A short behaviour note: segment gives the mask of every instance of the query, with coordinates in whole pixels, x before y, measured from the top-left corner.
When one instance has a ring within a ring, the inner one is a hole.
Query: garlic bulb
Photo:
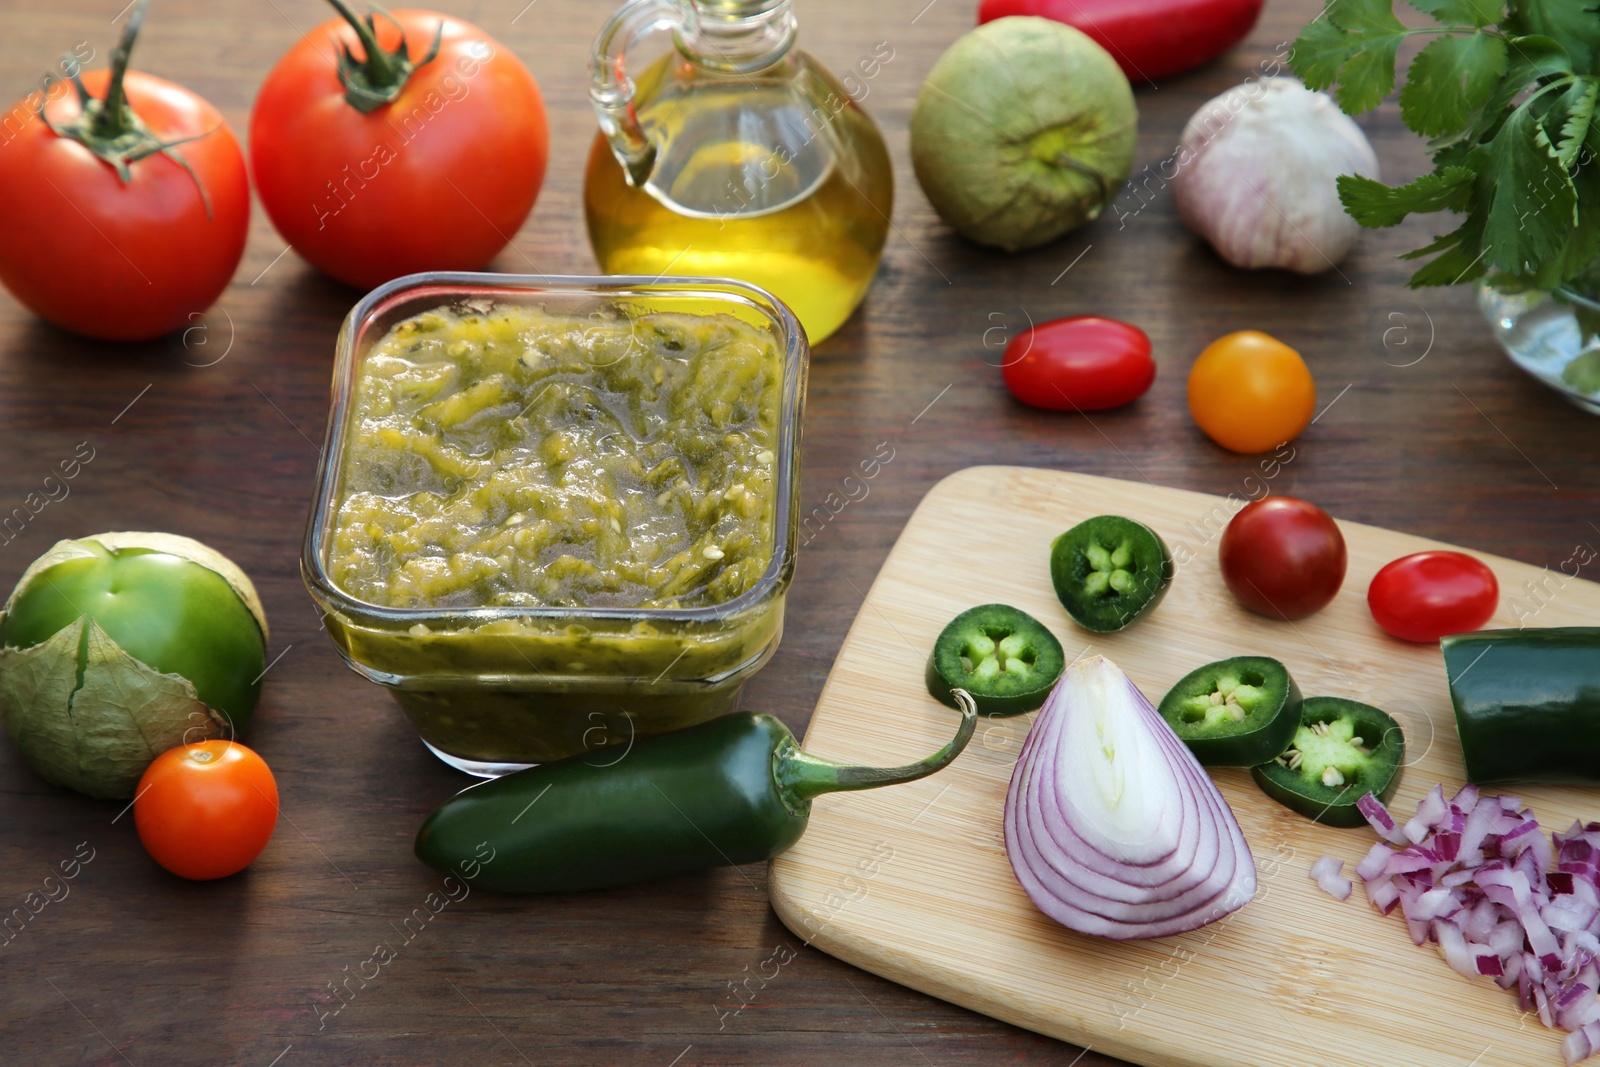
[[[1293,78],[1269,78],[1241,85],[1204,104],[1188,121],[1182,134],[1173,186],[1180,217],[1190,229],[1207,239],[1223,259],[1240,268],[1278,267],[1308,274],[1328,269],[1344,258],[1354,243],[1360,226],[1342,208],[1334,183],[1337,175],[1353,173],[1377,179],[1377,158],[1360,128],[1324,93],[1310,91]]]

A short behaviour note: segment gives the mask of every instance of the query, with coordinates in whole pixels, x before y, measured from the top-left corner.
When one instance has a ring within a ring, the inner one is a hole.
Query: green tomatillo
[[[118,532],[59,542],[27,569],[0,614],[0,716],[24,760],[44,779],[96,797],[129,798],[149,761],[170,747],[208,739],[238,736],[257,704],[266,663],[267,623],[255,590],[245,573],[224,556],[189,538],[159,533]]]
[[[910,122],[911,156],[918,181],[939,215],[970,240],[1011,251],[1043,245],[1097,217],[1122,187],[1131,172],[1137,140],[1137,111],[1131,88],[1115,60],[1086,34],[1046,18],[1015,16],[990,21],[960,38],[936,62],[920,89]]]

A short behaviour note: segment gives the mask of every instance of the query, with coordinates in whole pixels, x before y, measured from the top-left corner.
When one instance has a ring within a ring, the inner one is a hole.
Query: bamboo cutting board
[[[1328,1067],[1333,1064],[1516,1067],[1559,1066],[1561,1035],[1520,1014],[1514,994],[1451,972],[1433,946],[1414,947],[1397,912],[1386,918],[1371,909],[1359,884],[1345,903],[1321,893],[1307,873],[1322,854],[1344,859],[1347,876],[1376,838],[1370,831],[1319,828],[1268,800],[1241,769],[1212,772],[1254,851],[1260,887],[1255,901],[1222,921],[1182,936],[1121,944],[1075,934],[1039,914],[1016,882],[1005,855],[1001,821],[1007,784],[1032,716],[982,721],[967,751],[943,772],[910,785],[818,798],[807,835],[771,866],[770,891],[775,912],[798,937],[854,965],[973,1010],[1149,1067]],[[1154,701],[1194,666],[1235,654],[1264,653],[1285,661],[1306,695],[1340,695],[1382,706],[1407,730],[1409,767],[1393,805],[1407,814],[1435,781],[1458,787],[1464,775],[1439,651],[1391,640],[1371,621],[1365,602],[1366,585],[1384,562],[1441,544],[1369,526],[1340,522],[1349,550],[1349,572],[1340,596],[1319,614],[1292,624],[1251,616],[1233,602],[1217,571],[1217,540],[1245,493],[1236,500],[1061,471],[977,466],[935,485],[908,523],[867,596],[823,690],[805,740],[806,750],[830,759],[894,766],[924,756],[947,740],[956,720],[922,688],[925,657],[939,631],[957,612],[981,603],[1008,602],[1040,618],[1061,640],[1069,660],[1083,651],[1106,654]],[[1078,521],[1107,512],[1147,522],[1165,539],[1180,566],[1168,596],[1151,615],[1118,635],[1093,635],[1073,625],[1053,595],[1047,564],[1051,540]],[[1600,585],[1496,557],[1481,556],[1498,574],[1503,599],[1493,627],[1600,623]],[[1600,790],[1546,787],[1518,789],[1546,829],[1600,816]],[[1581,543],[1566,572],[1594,557]]]

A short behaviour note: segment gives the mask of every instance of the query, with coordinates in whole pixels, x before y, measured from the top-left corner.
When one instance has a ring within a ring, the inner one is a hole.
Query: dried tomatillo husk
[[[156,755],[179,744],[236,735],[254,710],[266,664],[266,623],[255,589],[241,569],[203,544],[176,535],[120,532],[58,543],[27,570],[0,615],[0,718],[25,761],[45,779],[97,797],[131,797],[142,771]]]

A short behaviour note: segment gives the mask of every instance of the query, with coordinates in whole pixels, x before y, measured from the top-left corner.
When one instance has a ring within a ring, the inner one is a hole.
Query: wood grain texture
[[[40,323],[0,292],[0,515],[9,515],[85,439],[97,450],[69,491],[0,543],[0,590],[56,539],[112,529],[163,529],[200,538],[237,560],[256,581],[271,620],[276,658],[249,741],[275,768],[285,817],[262,859],[245,875],[206,887],[179,883],[150,864],[118,809],[44,785],[0,742],[0,915],[22,902],[85,839],[98,851],[64,901],[47,905],[0,952],[0,1059],[9,1064],[241,1064],[282,1066],[548,1063],[890,1065],[1073,1064],[1078,1050],[906,989],[800,945],[768,908],[764,866],[718,871],[613,893],[523,901],[476,895],[443,909],[374,981],[335,1002],[329,984],[345,981],[438,884],[410,855],[411,837],[427,813],[466,782],[426,752],[386,694],[342,667],[301,584],[297,563],[326,408],[335,330],[359,294],[321,277],[285,247],[259,209],[233,285],[187,334],[132,348],[83,342]],[[969,246],[940,223],[913,180],[905,129],[918,86],[940,52],[974,23],[974,0],[795,0],[802,46],[841,75],[885,41],[894,53],[862,101],[883,130],[896,168],[895,222],[879,276],[858,314],[812,355],[802,489],[807,526],[779,652],[746,689],[746,702],[802,731],[862,597],[915,504],[945,474],[983,462],[1065,468],[1222,494],[1247,491],[1258,461],[1218,450],[1190,424],[1183,400],[1187,364],[1210,339],[1237,328],[1263,328],[1303,351],[1328,406],[1272,487],[1317,501],[1334,513],[1557,568],[1600,521],[1600,421],[1569,408],[1505,361],[1464,290],[1409,291],[1397,256],[1451,225],[1437,218],[1366,233],[1337,271],[1310,278],[1232,271],[1182,228],[1160,175],[1196,106],[1262,69],[1318,10],[1317,0],[1269,0],[1258,26],[1238,49],[1201,70],[1134,89],[1141,116],[1135,180],[1101,220],[1045,248],[1014,256]],[[481,26],[534,71],[550,109],[552,159],[536,208],[493,269],[593,272],[581,211],[582,168],[595,127],[586,94],[586,52],[613,0],[440,0],[434,6]],[[154,0],[134,65],[199,91],[220,109],[242,141],[260,80],[295,40],[332,15],[324,0]],[[1140,402],[1089,419],[1027,409],[1010,400],[998,377],[999,346],[1021,323],[1087,312],[1127,318],[1151,333],[1160,376]],[[0,102],[19,101],[63,52],[90,41],[104,64],[126,0],[0,0]],[[1360,119],[1391,181],[1426,170],[1421,140],[1403,129],[1393,102]],[[799,952],[737,1016],[731,987],[751,979],[781,943]],[[883,444],[894,454],[861,493],[861,467]],[[975,518],[1002,544],[1005,511]],[[1115,1063],[1090,1051],[1075,1067]]]
[[[769,887],[776,912],[797,936],[860,967],[978,1011],[1149,1067],[1324,1067],[1332,1048],[1351,1062],[1517,1066],[1559,1062],[1560,1035],[1519,1014],[1515,994],[1453,973],[1434,948],[1415,948],[1398,913],[1381,917],[1357,891],[1344,903],[1329,898],[1307,874],[1323,854],[1345,860],[1348,875],[1377,838],[1369,831],[1319,827],[1265,797],[1242,768],[1212,770],[1255,855],[1259,889],[1252,903],[1212,925],[1177,937],[1118,943],[1075,933],[1043,916],[1022,891],[1007,861],[1001,817],[1016,757],[1035,715],[985,720],[967,751],[943,772],[908,786],[818,799],[806,837],[772,864]],[[808,752],[836,760],[898,766],[936,748],[951,730],[954,714],[927,695],[922,678],[927,652],[950,617],[979,603],[1006,602],[1033,614],[1061,639],[1068,658],[1102,653],[1120,666],[1154,703],[1191,669],[1228,656],[1259,653],[1282,659],[1305,694],[1349,697],[1387,709],[1405,730],[1409,752],[1394,810],[1408,813],[1435,782],[1459,789],[1464,773],[1439,649],[1390,639],[1371,620],[1363,592],[1380,566],[1407,553],[1454,546],[1360,524],[1341,522],[1350,557],[1347,583],[1327,609],[1291,625],[1250,614],[1233,602],[1220,576],[1214,540],[1243,501],[1064,472],[985,465],[938,482],[911,518],[864,601],[825,686],[804,741]],[[1074,626],[1055,597],[1048,576],[1049,545],[1064,529],[1105,512],[1138,518],[1166,540],[1180,567],[1167,597],[1154,612],[1122,632],[1097,636]],[[1547,829],[1594,817],[1593,789],[1542,787],[1517,790]],[[1600,584],[1569,580],[1548,596],[1538,625],[1585,625],[1600,615]],[[1482,555],[1507,591],[1543,577],[1537,568]],[[1517,625],[1514,596],[1504,602],[1489,627]],[[1003,541],[977,516],[1007,515]]]

